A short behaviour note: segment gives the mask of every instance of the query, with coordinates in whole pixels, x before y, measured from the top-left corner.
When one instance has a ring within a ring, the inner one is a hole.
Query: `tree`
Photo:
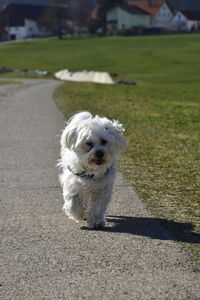
[[[87,19],[91,11],[92,4],[91,0],[72,0],[70,3],[70,17],[71,19],[78,28],[78,33],[81,34],[82,30],[82,26],[83,26],[87,23]]]
[[[74,31],[81,33],[83,25],[85,25],[88,17],[94,5],[93,2],[95,0],[51,0],[50,5],[46,9],[42,19],[41,20],[41,24],[47,29],[56,32],[59,37],[62,38],[62,34],[63,30],[67,29],[71,33]]]
[[[68,1],[66,0],[51,0],[49,6],[46,8],[44,13],[39,23],[49,31],[56,33],[59,39],[62,39],[64,31],[67,26],[67,21],[69,17],[69,8]]]
[[[124,0],[99,0],[99,4],[98,15],[97,17],[99,26],[102,28],[104,35],[106,32],[106,16],[107,12],[112,6],[120,3],[124,3]]]

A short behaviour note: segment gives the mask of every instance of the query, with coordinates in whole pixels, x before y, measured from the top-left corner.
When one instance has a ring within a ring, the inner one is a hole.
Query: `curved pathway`
[[[0,300],[59,299],[75,300],[82,299],[101,300],[128,299],[132,300],[167,299],[171,300],[200,299],[200,274],[195,272],[189,257],[183,248],[157,220],[150,215],[131,187],[118,175],[108,220],[108,227],[101,231],[91,231],[68,219],[62,211],[62,192],[57,179],[56,161],[59,157],[59,137],[65,121],[62,115],[57,109],[52,99],[53,90],[61,83],[56,81],[44,80],[23,80],[21,85],[0,86],[0,202],[1,217]]]

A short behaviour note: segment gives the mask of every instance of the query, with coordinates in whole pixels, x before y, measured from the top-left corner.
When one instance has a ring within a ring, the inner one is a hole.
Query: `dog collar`
[[[80,177],[85,178],[83,177],[87,178],[91,178],[90,179],[94,177],[95,174],[87,174],[86,171],[84,171],[80,173],[74,173],[70,167],[68,166],[67,165],[68,170],[74,175],[78,177]]]
[[[70,167],[68,166],[67,165],[68,170],[74,175],[78,177],[91,179],[96,175],[94,174],[87,174],[86,171],[85,171],[78,173],[74,173]],[[108,168],[104,174],[104,176],[108,174],[113,167],[113,165],[109,168]]]

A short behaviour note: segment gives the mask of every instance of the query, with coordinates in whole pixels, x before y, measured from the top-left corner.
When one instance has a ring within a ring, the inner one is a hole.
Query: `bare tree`
[[[99,27],[100,25],[103,31],[103,34],[107,33],[106,32],[106,16],[107,12],[113,5],[118,4],[122,4],[126,1],[124,0],[99,0],[98,18],[99,22]]]
[[[75,24],[78,30],[78,33],[81,34],[82,32],[82,27],[86,25],[89,14],[90,14],[93,7],[92,3],[94,3],[90,0],[73,0],[71,1],[70,2],[70,16],[72,20]]]
[[[61,39],[63,38],[63,33],[67,26],[67,21],[69,18],[69,5],[67,0],[51,0],[49,6],[46,8],[44,13],[40,21],[41,25],[45,27],[48,31],[51,31],[57,34],[58,38]]]

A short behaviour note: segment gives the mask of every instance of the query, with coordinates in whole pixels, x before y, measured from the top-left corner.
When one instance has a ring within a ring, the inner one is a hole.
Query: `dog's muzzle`
[[[105,153],[101,150],[97,150],[95,153],[95,154],[93,162],[97,165],[101,165],[105,163],[104,154]]]
[[[104,152],[101,150],[99,150],[95,152],[95,157],[98,159],[102,159],[104,155]]]

